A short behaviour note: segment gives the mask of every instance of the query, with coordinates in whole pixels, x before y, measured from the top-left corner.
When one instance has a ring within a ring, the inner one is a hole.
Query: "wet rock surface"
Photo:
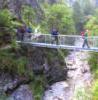
[[[44,74],[46,78],[48,84],[53,84],[53,83],[61,81],[66,80],[67,76],[67,69],[64,68],[66,68],[66,64],[65,64],[63,59],[61,57],[61,59],[59,58],[60,56],[58,51],[53,49],[52,51],[52,49],[42,48],[38,49],[40,48],[31,48],[31,46],[28,52],[29,52],[28,59],[29,57],[29,64],[30,68],[32,68],[33,73],[36,75]],[[61,67],[62,66],[64,67]]]
[[[65,82],[63,80],[62,82],[58,82],[54,84],[50,87],[52,89],[48,90],[45,93],[42,100],[65,100],[64,98],[66,98],[66,95],[65,94],[67,94],[67,92],[65,90],[68,90],[69,87],[69,85]],[[67,100],[67,99],[66,100]]]
[[[47,71],[45,76],[46,76],[48,84],[51,85],[57,82],[63,81],[67,79],[67,70],[63,68],[62,69],[59,65],[58,67],[54,67],[48,71]]]
[[[27,85],[22,85],[27,83],[28,84],[28,80],[27,78],[23,79],[19,79],[17,78],[13,80],[11,76],[12,75],[10,75],[7,73],[0,73],[0,100],[34,100],[33,97],[33,95],[28,85]],[[18,98],[20,99],[17,99]]]
[[[7,74],[3,73],[0,73],[0,96],[4,94],[5,92],[5,87],[7,84],[12,82],[13,81],[10,75],[6,73]]]
[[[22,85],[14,92],[13,93],[11,96],[10,98],[9,96],[9,100],[34,100],[33,94],[32,93],[28,85]]]
[[[88,52],[75,51],[71,53],[70,54],[66,59],[67,65],[67,67],[70,69],[74,68],[77,70],[70,70],[68,71],[68,75],[69,79],[68,77],[67,81],[65,81],[67,83],[64,83],[64,82],[64,80],[62,85],[62,82],[55,83],[56,85],[53,84],[49,90],[45,91],[44,95],[43,100],[85,100],[85,98],[86,96],[88,100],[90,100],[90,96],[87,95],[89,95],[88,93],[89,89],[91,86],[92,78],[92,74],[91,76],[90,70],[87,59],[88,59],[89,56],[87,55],[89,55]],[[80,96],[76,96],[80,93],[82,94]],[[65,86],[63,85],[66,84],[68,85]]]

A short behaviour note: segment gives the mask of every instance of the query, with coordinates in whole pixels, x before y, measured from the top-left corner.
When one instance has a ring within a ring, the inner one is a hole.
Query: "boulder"
[[[9,100],[34,100],[34,98],[32,92],[29,87],[28,85],[22,85],[14,92],[13,93],[9,98]]]
[[[68,95],[67,93],[69,89],[69,84],[68,86],[67,82],[63,81],[59,82],[58,82],[52,85],[51,84],[50,90],[49,88],[46,92],[45,90],[42,100],[69,100],[67,99]]]
[[[67,79],[67,72],[68,70],[63,68],[59,66],[54,66],[56,67],[50,67],[52,68],[45,73],[45,74],[48,84],[51,85],[56,82],[63,81]]]

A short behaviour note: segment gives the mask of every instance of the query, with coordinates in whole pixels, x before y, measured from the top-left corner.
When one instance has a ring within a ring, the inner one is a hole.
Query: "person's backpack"
[[[32,28],[29,27],[27,30],[28,33],[32,33]]]
[[[81,33],[82,38],[84,36],[85,32],[83,30]]]

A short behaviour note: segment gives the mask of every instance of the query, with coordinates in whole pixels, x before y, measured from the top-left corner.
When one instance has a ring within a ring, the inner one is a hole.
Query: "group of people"
[[[23,41],[25,38],[30,39],[32,35],[31,33],[33,32],[32,28],[31,27],[21,26],[22,27],[18,27],[17,30],[17,35],[16,33],[17,40]]]
[[[26,38],[27,39],[31,39],[32,34],[31,34],[33,31],[31,27],[22,26],[18,28],[17,29],[17,40],[21,40],[22,41]],[[56,42],[56,44],[59,44],[59,40],[58,35],[59,37],[59,31],[55,28],[53,28],[51,32],[52,38],[52,43]],[[88,30],[85,30],[81,32],[81,35],[84,41],[82,47],[84,48],[86,45],[89,49],[90,47],[88,43],[88,37],[87,39],[88,35]]]
[[[26,39],[31,39],[32,34],[30,34],[34,32],[33,31],[31,27],[21,26],[22,27],[18,27],[17,30],[17,35],[16,33],[17,40],[19,40],[24,41],[26,37]],[[53,39],[52,42],[52,43],[56,42],[57,45],[58,43],[58,37],[59,33],[57,29],[55,28],[53,28],[51,32],[51,34],[53,38],[51,39]]]

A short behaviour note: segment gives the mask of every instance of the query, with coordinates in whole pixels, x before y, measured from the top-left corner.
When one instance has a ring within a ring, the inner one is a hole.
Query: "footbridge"
[[[17,41],[17,43],[29,44],[35,47],[43,47],[48,48],[61,49],[65,49],[76,50],[89,51],[93,51],[98,52],[98,36],[89,36],[86,38],[88,42],[89,48],[85,45],[85,47],[82,47],[84,40],[84,38],[82,36],[78,35],[59,35],[58,37],[52,36],[49,34],[33,34],[31,39],[26,38],[26,39],[23,40],[25,41]]]

